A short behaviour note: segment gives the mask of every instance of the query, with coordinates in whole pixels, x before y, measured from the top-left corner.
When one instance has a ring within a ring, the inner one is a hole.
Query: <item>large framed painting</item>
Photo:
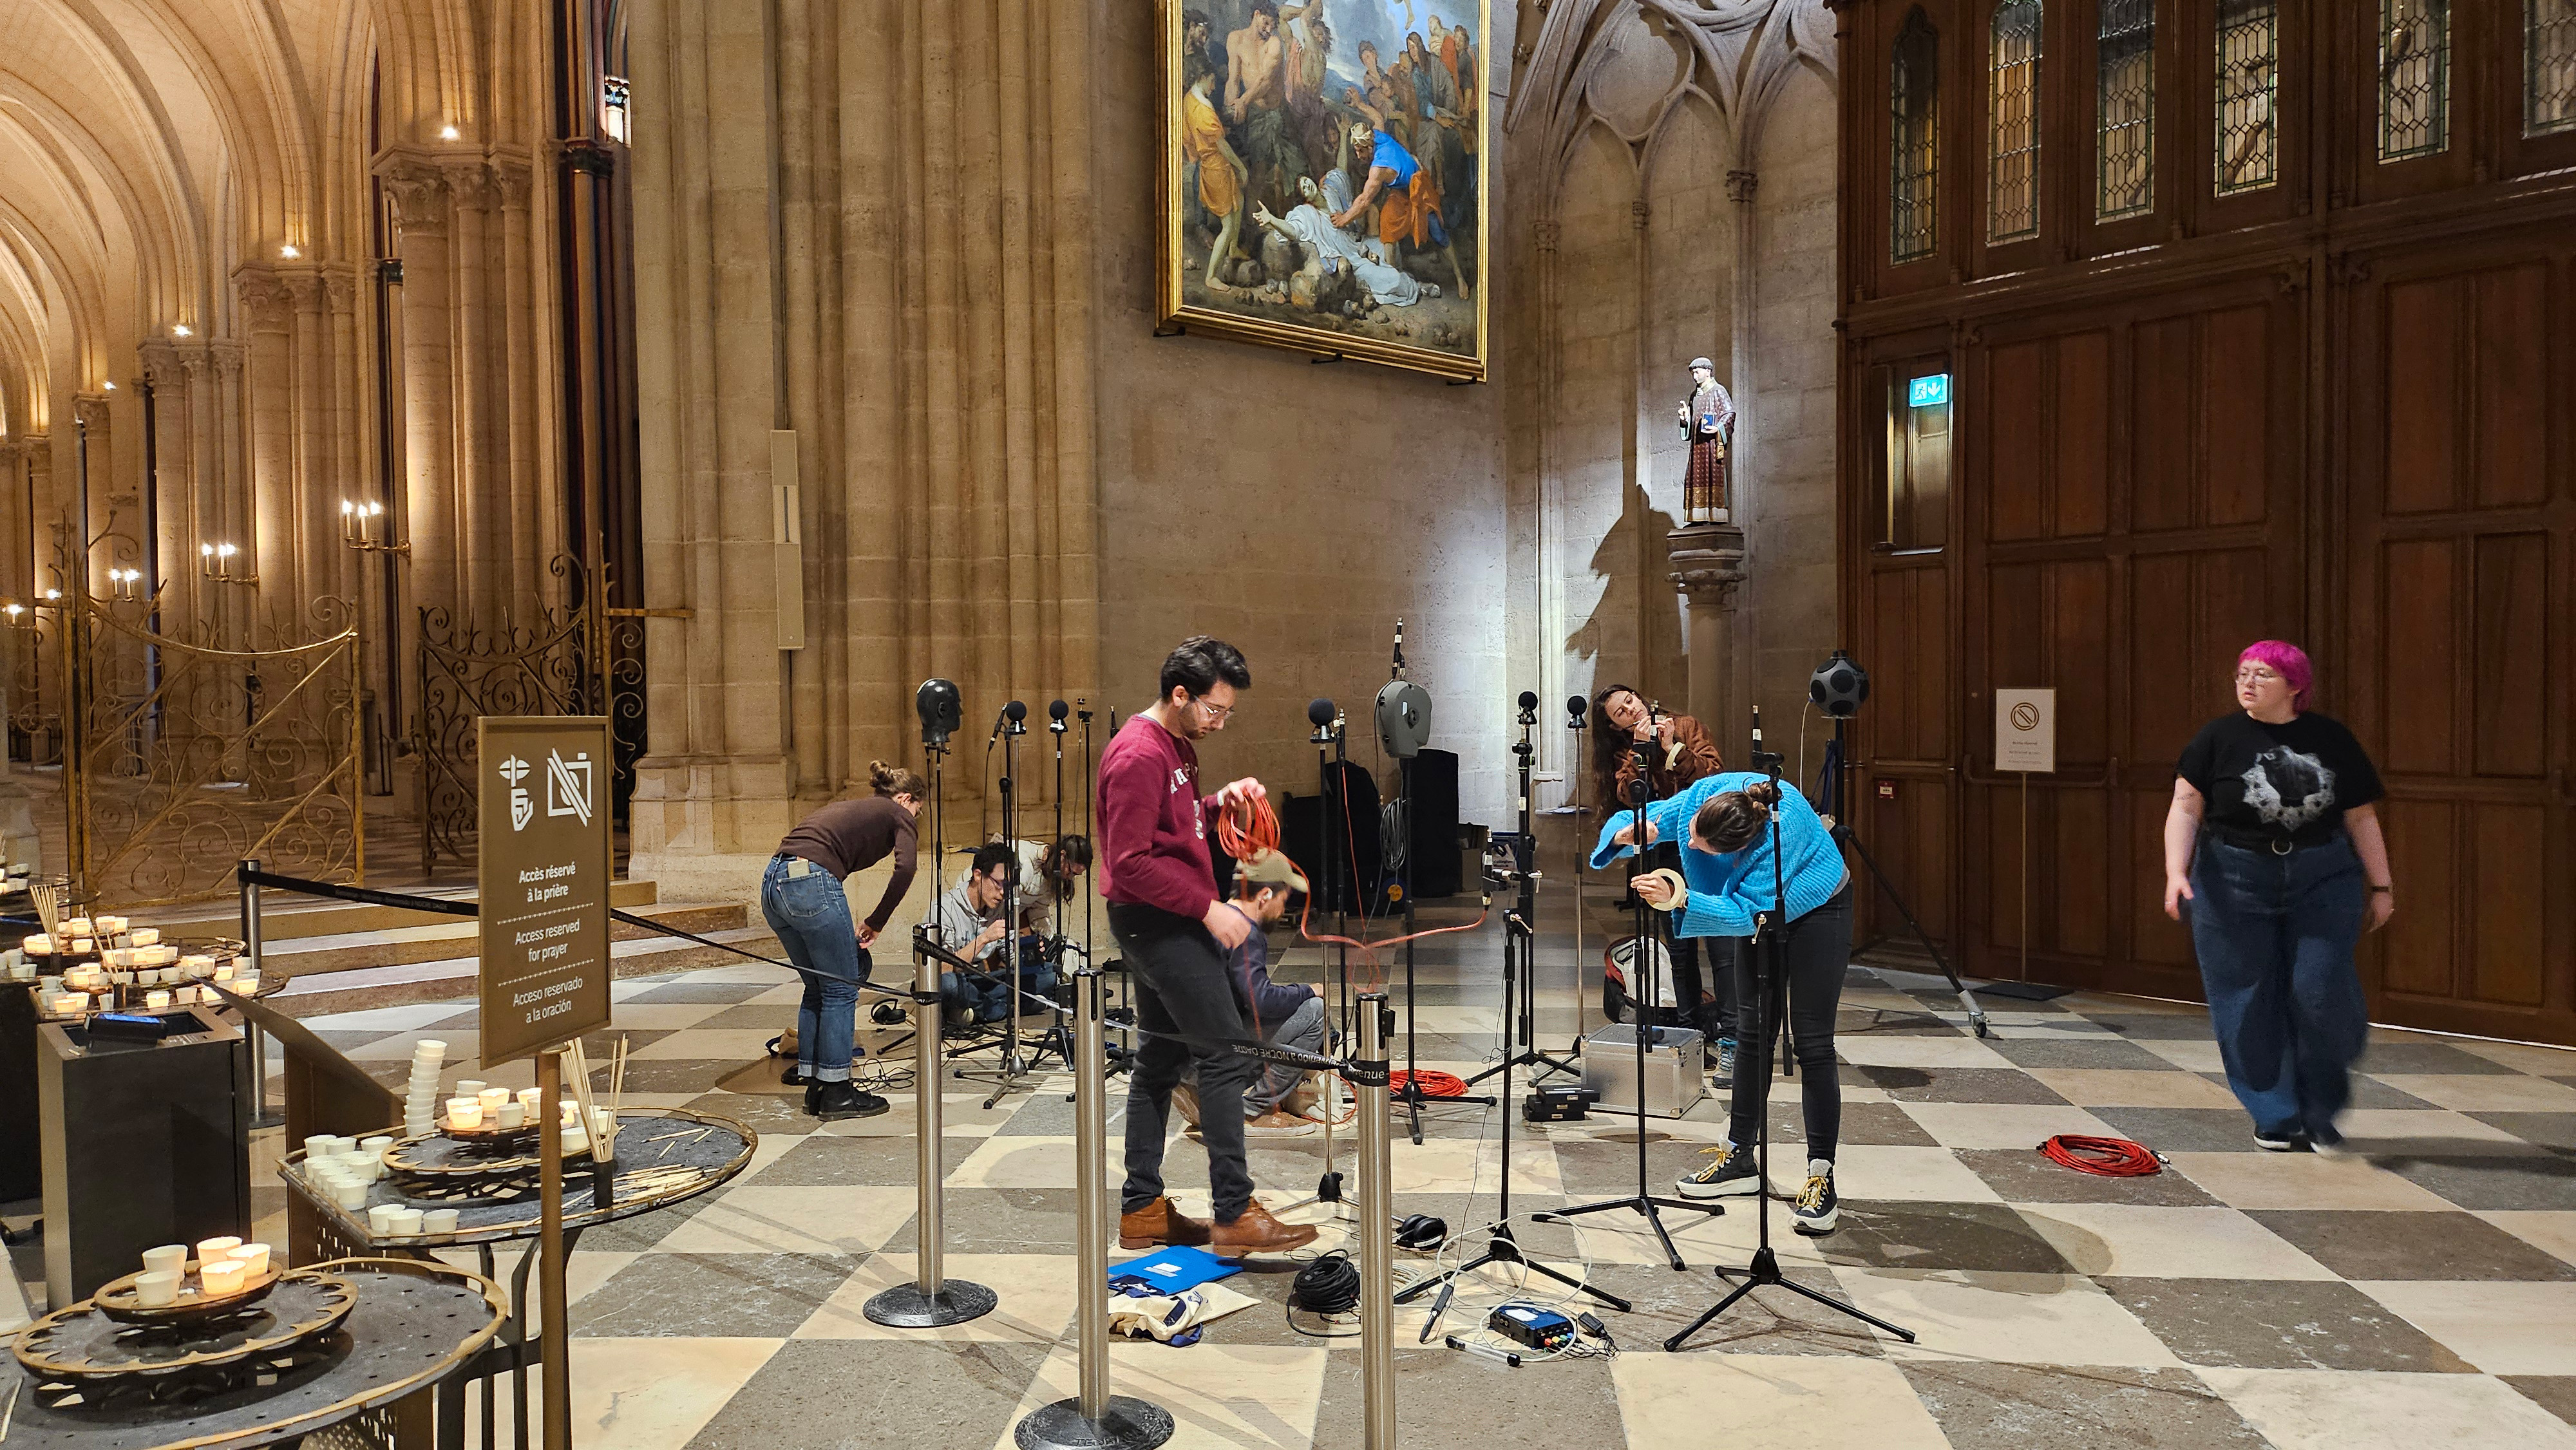
[[[1162,325],[1481,382],[1488,360],[1486,203],[1491,141],[1484,70],[1490,33],[1488,0],[1163,0],[1164,146],[1158,284]]]

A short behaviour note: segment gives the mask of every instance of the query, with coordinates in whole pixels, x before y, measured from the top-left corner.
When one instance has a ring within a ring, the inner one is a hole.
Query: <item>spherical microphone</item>
[[[1063,699],[1057,699],[1050,702],[1048,709],[1048,714],[1051,720],[1062,721],[1068,717],[1070,707]]]
[[[1335,704],[1330,698],[1316,698],[1310,702],[1307,712],[1308,720],[1317,727],[1329,726],[1337,712]]]
[[[1534,692],[1525,690],[1519,693],[1517,704],[1519,708],[1524,711],[1534,710],[1538,703],[1538,697]]]
[[[1589,712],[1589,703],[1587,697],[1579,694],[1569,696],[1566,702],[1566,708],[1571,719],[1579,722],[1585,720]]]
[[[1028,713],[1026,705],[1018,700],[1012,700],[1006,705],[1004,714],[1012,721],[1017,722],[1024,721]]]

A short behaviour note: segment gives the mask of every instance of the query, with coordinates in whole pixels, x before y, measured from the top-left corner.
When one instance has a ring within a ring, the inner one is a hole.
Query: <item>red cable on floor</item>
[[[1418,1077],[1422,1096],[1426,1098],[1456,1098],[1465,1096],[1467,1085],[1459,1076],[1443,1071],[1425,1069],[1413,1074],[1399,1068],[1390,1073],[1389,1089],[1391,1095],[1403,1093],[1409,1081]]]
[[[2163,1162],[2152,1150],[2130,1140],[2080,1135],[2056,1135],[2045,1141],[2037,1151],[2062,1166],[2097,1176],[2118,1177],[2152,1176],[2162,1171]]]

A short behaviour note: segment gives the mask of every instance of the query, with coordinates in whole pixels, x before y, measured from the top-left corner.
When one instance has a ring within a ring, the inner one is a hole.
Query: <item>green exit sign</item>
[[[1915,377],[1909,381],[1909,406],[1917,408],[1946,406],[1950,400],[1950,376],[1946,373]]]

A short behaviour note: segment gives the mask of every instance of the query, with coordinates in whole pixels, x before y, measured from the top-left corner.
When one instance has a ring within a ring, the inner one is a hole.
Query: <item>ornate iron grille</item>
[[[2101,0],[2098,37],[2097,176],[2096,215],[2102,221],[2145,215],[2154,208],[2155,0]]]
[[[1931,255],[1937,245],[1937,190],[1939,155],[1938,38],[1920,6],[1910,11],[1896,41],[1891,63],[1892,135],[1892,259],[1899,264]]]
[[[2277,87],[2279,24],[2277,0],[2219,0],[2215,49],[2216,101],[2215,193],[2226,195],[2274,186],[2278,178]]]
[[[2526,0],[2526,135],[2539,136],[2576,130],[2576,0]]]
[[[2437,154],[2447,148],[2449,92],[2448,0],[2381,0],[2379,39],[2379,152],[2382,163]]]
[[[2039,231],[2038,182],[2041,143],[2039,120],[2042,0],[2006,0],[1993,11],[1990,27],[1991,134],[1989,180],[1989,237],[1999,242],[2035,237]]]

